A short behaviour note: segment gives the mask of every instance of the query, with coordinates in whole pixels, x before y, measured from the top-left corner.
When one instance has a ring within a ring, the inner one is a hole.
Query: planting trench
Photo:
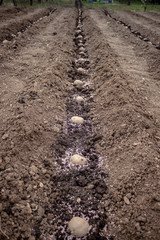
[[[55,188],[58,184],[59,199],[50,211],[54,211],[55,218],[53,221],[58,223],[54,233],[57,239],[78,239],[75,237],[82,237],[79,239],[88,239],[93,240],[102,239],[113,239],[112,236],[105,238],[103,231],[107,230],[106,223],[107,218],[103,210],[101,212],[101,203],[103,196],[107,191],[107,174],[102,170],[103,164],[103,160],[95,151],[94,145],[96,141],[100,139],[100,136],[94,134],[90,117],[90,112],[89,103],[92,102],[92,88],[89,81],[90,77],[89,58],[86,46],[87,45],[85,36],[83,30],[82,10],[78,9],[78,14],[75,34],[76,58],[73,62],[73,67],[69,74],[73,87],[69,90],[66,105],[67,116],[66,129],[66,133],[61,135],[55,144],[54,147],[57,153],[57,172],[52,179],[55,184]],[[68,230],[68,222],[75,217],[79,217],[86,220],[89,224],[88,229],[83,232],[83,227],[85,223],[74,225],[73,229]],[[76,117],[80,117],[83,122],[83,123],[75,122],[77,121]],[[78,156],[82,159],[76,159],[72,161],[73,156]],[[74,116],[75,120],[71,121]]]

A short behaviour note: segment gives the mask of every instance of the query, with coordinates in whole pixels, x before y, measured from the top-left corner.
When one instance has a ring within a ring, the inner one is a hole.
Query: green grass
[[[94,8],[100,7],[101,8],[106,8],[107,5],[108,7],[108,4],[100,3],[101,2],[88,3],[87,1],[83,1],[83,6],[85,6],[91,9]]]
[[[42,3],[40,4],[38,4],[38,0],[33,0],[33,5],[31,6],[38,7],[45,7],[58,6],[67,7],[71,7],[75,6],[75,1],[73,0],[48,0],[46,3],[46,0],[42,0]],[[30,7],[30,0],[17,0],[18,7],[24,6],[26,7]],[[8,6],[12,5],[12,0],[4,0],[3,6]]]
[[[140,11],[144,11],[144,5],[140,4],[133,4],[129,6],[125,4],[122,4],[118,5],[111,5],[107,7],[113,10],[129,10]],[[160,11],[160,5],[147,5],[147,7],[146,11]]]
[[[73,0],[48,0],[47,4],[45,1],[46,0],[42,1],[45,3],[43,4],[46,4],[50,6],[60,6],[67,7],[71,7],[75,6],[75,1]]]
[[[93,3],[83,2],[83,5],[91,9],[93,8],[97,8],[98,7],[103,9],[108,8],[112,10],[131,10],[140,11],[144,11],[144,7],[143,4],[138,3],[136,4],[132,4],[129,6],[126,4],[119,4],[118,1],[114,1],[114,4],[106,4],[97,2]],[[160,11],[160,5],[156,5],[150,4],[151,5],[147,5],[147,7],[146,11]]]

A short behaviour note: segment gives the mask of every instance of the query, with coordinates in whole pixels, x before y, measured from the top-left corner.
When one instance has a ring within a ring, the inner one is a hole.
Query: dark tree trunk
[[[75,7],[78,8],[78,0],[75,0]]]
[[[82,8],[82,0],[75,0],[75,4],[76,8]]]
[[[32,7],[33,3],[33,0],[30,0],[30,4]]]
[[[128,4],[130,7],[131,3],[131,0],[128,0]]]
[[[41,0],[38,0],[38,3],[41,4]]]
[[[14,0],[13,1],[14,6],[17,6],[17,2],[18,1]]]
[[[4,4],[3,3],[3,0],[0,0],[0,5]]]

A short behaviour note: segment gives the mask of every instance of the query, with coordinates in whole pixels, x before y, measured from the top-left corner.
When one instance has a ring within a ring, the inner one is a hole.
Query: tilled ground
[[[153,15],[146,13],[140,13],[133,11],[116,11],[112,12],[108,10],[105,10],[105,12],[109,14],[114,20],[121,24],[125,24],[126,28],[127,26],[133,34],[140,37],[140,39],[144,40],[144,41],[152,43],[152,44],[158,48],[160,48],[160,22],[159,18],[155,12],[154,18]]]
[[[24,32],[27,27],[29,27],[38,20],[41,20],[41,18],[48,15],[55,10],[51,8],[21,8],[15,7],[17,8],[9,7],[11,8],[5,7],[1,7],[0,10],[0,42],[13,39],[16,35],[20,35],[23,31]]]
[[[109,221],[114,223],[111,231],[114,236],[115,232],[115,239],[158,239],[160,234],[158,225],[157,225],[160,213],[157,207],[159,204],[159,114],[159,84],[158,80],[160,75],[159,70],[154,68],[159,65],[159,50],[154,46],[140,39],[127,28],[123,25],[113,19],[112,15],[107,17],[101,11],[89,10],[86,14],[85,24],[86,28],[86,35],[89,36],[88,43],[88,48],[90,55],[92,76],[95,92],[93,96],[94,102],[92,105],[92,120],[95,125],[98,133],[102,134],[102,140],[96,144],[96,150],[104,156],[107,156],[106,167],[110,173],[110,189],[105,208]],[[141,32],[140,26],[138,31]]]
[[[55,12],[35,23],[19,35],[22,25],[16,25],[13,39],[6,37],[13,33],[9,30],[3,39],[11,40],[1,43],[0,54],[1,67],[0,96],[1,147],[0,152],[0,185],[1,191],[0,200],[0,238],[13,240],[58,239],[75,239],[66,228],[72,216],[84,217],[91,226],[89,234],[83,239],[113,239],[117,240],[140,239],[159,239],[160,196],[159,159],[160,136],[159,127],[160,114],[159,109],[160,98],[159,71],[160,56],[158,47],[160,42],[158,28],[159,24],[157,14],[152,13],[138,14],[131,12],[123,12],[123,20],[121,12],[103,12],[99,10],[84,10],[82,15],[83,31],[82,44],[85,48],[84,52],[79,52],[86,61],[84,65],[78,64],[79,54],[78,43],[76,39],[75,30],[78,19],[77,10],[69,8],[59,8]],[[82,154],[88,159],[88,163],[83,168],[75,168],[69,164],[69,158],[74,153]],[[72,115],[78,115],[84,118],[85,124],[78,127],[70,122]],[[27,15],[25,9],[17,9],[18,15],[18,22],[24,23]],[[75,88],[73,83],[77,78],[85,83],[83,88]],[[15,24],[5,12],[14,10],[2,8],[9,24]],[[51,10],[40,10],[37,16],[42,17]],[[75,98],[80,95],[86,100],[76,104]],[[87,76],[76,71],[80,66],[87,72]],[[29,14],[37,15],[37,9]],[[1,25],[0,31],[4,29]]]
[[[1,156],[1,228],[6,232],[10,239],[40,239],[40,235],[45,231],[43,225],[47,226],[47,219],[54,217],[46,209],[49,204],[54,204],[56,197],[56,189],[53,189],[51,178],[55,170],[55,158],[53,144],[59,132],[65,131],[65,96],[67,96],[66,90],[70,85],[67,74],[72,64],[73,54],[73,33],[76,15],[74,9],[58,9],[56,12],[33,26],[27,30],[22,35],[17,37],[6,45],[1,47],[2,59],[7,58],[7,60],[1,62]]]

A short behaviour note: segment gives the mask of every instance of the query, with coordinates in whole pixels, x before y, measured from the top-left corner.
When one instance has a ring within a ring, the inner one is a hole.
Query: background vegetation
[[[89,8],[94,8],[98,7],[103,8],[109,8],[113,10],[126,10],[145,11],[143,10],[150,11],[160,11],[160,0],[114,0],[114,2],[113,4],[109,4],[101,3],[100,0],[98,1],[92,2],[88,2],[88,0],[81,0],[83,1],[83,5]],[[19,6],[27,6],[25,7],[32,6],[42,7],[47,6],[58,6],[73,7],[75,4],[75,0],[0,0],[0,4],[3,5],[7,6],[10,5],[14,5],[12,4]]]
[[[91,8],[99,7],[102,8],[109,8],[113,10],[129,10],[142,11],[147,10],[145,11],[160,11],[160,0],[146,0],[148,1],[142,0],[129,0],[131,1],[125,0],[115,0],[113,4],[105,4],[100,2],[96,2],[90,3],[87,1],[83,1],[83,5],[88,7]],[[146,9],[145,8],[146,5]],[[128,4],[129,3],[131,4]]]
[[[44,7],[45,6],[62,6],[69,7],[74,6],[75,2],[75,0],[0,0],[0,2],[3,1],[3,5],[7,6],[8,5],[13,5],[13,2],[16,2],[17,6],[25,6],[27,7],[31,5],[34,6]]]

